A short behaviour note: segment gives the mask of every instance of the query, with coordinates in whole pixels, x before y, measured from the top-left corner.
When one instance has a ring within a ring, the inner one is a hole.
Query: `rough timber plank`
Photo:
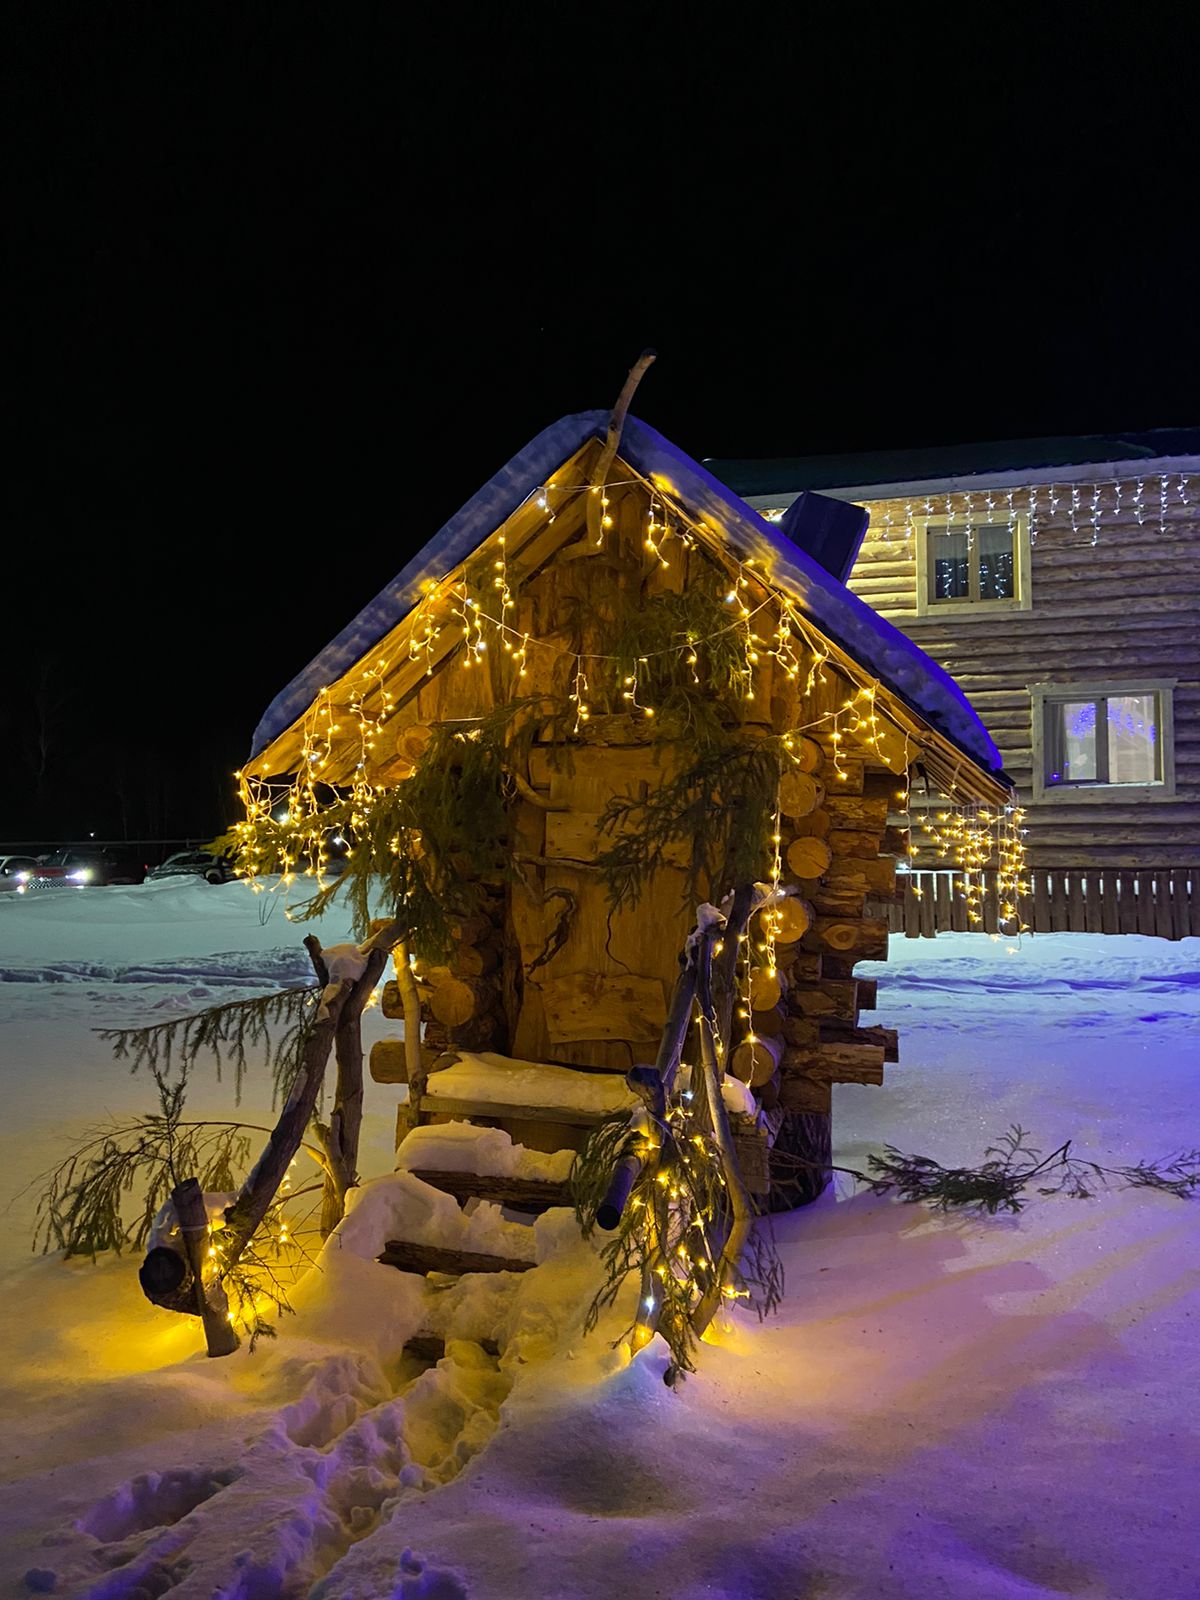
[[[650,1039],[660,1034],[666,1020],[666,1001],[662,979],[631,974],[602,975],[592,972],[582,972],[533,982],[541,993],[549,1039],[553,1046],[579,1040]]]
[[[461,1202],[473,1198],[483,1199],[502,1205],[539,1210],[572,1205],[570,1183],[486,1175],[460,1170],[411,1169],[410,1175],[452,1196]]]
[[[471,1121],[481,1118],[498,1121],[524,1121],[545,1122],[580,1127],[593,1127],[613,1115],[612,1111],[583,1109],[578,1107],[545,1104],[527,1105],[498,1101],[470,1101],[440,1096],[436,1094],[425,1094],[420,1103],[421,1115],[444,1115]]]
[[[417,1359],[435,1364],[444,1358],[446,1341],[442,1335],[421,1333],[411,1337],[404,1345],[404,1353]],[[494,1358],[499,1357],[500,1351],[498,1343],[492,1339],[484,1338],[476,1341],[484,1353]]]
[[[420,1273],[439,1272],[456,1275],[470,1273],[525,1272],[535,1266],[536,1262],[462,1250],[456,1250],[395,1240],[387,1241],[384,1251],[378,1259],[381,1263],[407,1272]]]

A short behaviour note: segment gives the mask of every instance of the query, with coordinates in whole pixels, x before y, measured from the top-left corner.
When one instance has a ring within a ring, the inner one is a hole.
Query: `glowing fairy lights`
[[[939,857],[953,861],[957,875],[954,886],[963,894],[968,922],[974,927],[984,926],[989,870],[993,861],[998,862],[995,877],[999,931],[1010,935],[1028,931],[1020,910],[1022,899],[1030,893],[1030,885],[1025,881],[1024,810],[1015,804],[1005,807],[983,806],[941,808],[921,822],[922,832]],[[920,899],[922,893],[915,885],[912,892]]]
[[[597,496],[601,540],[616,526],[615,503],[620,494],[640,488],[647,507],[635,535],[658,572],[670,568],[672,553],[700,548],[723,577],[729,622],[713,631],[681,630],[678,641],[629,661],[610,652],[564,648],[561,636],[543,638],[517,621],[517,580],[506,523],[472,558],[473,566],[425,583],[393,656],[377,655],[351,678],[321,690],[297,726],[299,751],[293,777],[274,779],[239,773],[246,820],[237,828],[243,845],[242,872],[253,881],[266,870],[281,870],[285,884],[301,874],[323,881],[332,861],[323,820],[333,791],[342,802],[349,790],[351,832],[363,825],[379,795],[401,781],[413,763],[382,759],[383,732],[397,708],[397,674],[419,668],[427,678],[455,653],[462,671],[477,671],[488,659],[491,644],[513,694],[528,675],[534,653],[552,656],[566,683],[564,694],[572,734],[579,737],[596,712],[622,709],[648,721],[658,712],[645,686],[662,680],[653,670],[656,661],[672,657],[694,685],[703,683],[707,650],[734,644],[734,697],[757,709],[757,670],[768,660],[806,702],[824,687],[848,686],[831,708],[814,707],[808,727],[827,733],[832,783],[840,787],[849,779],[848,749],[876,757],[887,767],[883,738],[909,734],[878,702],[880,682],[830,643],[754,559],[730,551],[722,535],[676,505],[663,483],[632,474],[604,485],[549,483],[527,498],[519,512],[535,512],[548,527],[571,495]],[[988,516],[1013,500],[1010,493],[973,508],[972,516]],[[778,856],[777,842],[765,846],[768,861]]]
[[[1128,511],[1138,528],[1156,524],[1160,534],[1166,534],[1174,513],[1191,506],[1190,490],[1191,476],[1187,473],[1163,473],[1149,478],[1143,475],[1042,484],[977,491],[966,489],[925,496],[919,503],[915,499],[862,501],[872,511],[872,538],[885,547],[911,542],[928,518],[944,518],[964,527],[969,542],[980,526],[1027,516],[1031,545],[1052,526],[1060,526],[1073,543],[1097,546],[1105,529],[1118,526]]]

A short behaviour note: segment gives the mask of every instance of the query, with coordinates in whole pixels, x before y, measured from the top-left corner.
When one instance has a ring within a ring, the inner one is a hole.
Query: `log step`
[[[473,1197],[522,1210],[541,1212],[554,1207],[569,1207],[573,1204],[569,1183],[478,1174],[461,1170],[448,1170],[410,1169],[412,1176],[452,1196],[461,1203]]]
[[[404,1344],[404,1353],[417,1359],[435,1364],[445,1357],[445,1339],[440,1335],[422,1333],[413,1336]],[[497,1341],[487,1338],[476,1341],[485,1353],[494,1358],[498,1357],[500,1352]]]
[[[545,1122],[575,1127],[594,1127],[613,1115],[612,1110],[593,1110],[577,1107],[547,1104],[525,1105],[501,1101],[471,1101],[454,1099],[433,1093],[428,1093],[421,1098],[419,1110],[422,1115],[445,1115],[472,1121],[479,1119]]]
[[[483,1253],[411,1243],[407,1241],[395,1240],[386,1243],[384,1252],[377,1259],[383,1264],[408,1272],[424,1274],[438,1272],[459,1276],[469,1273],[525,1272],[537,1265],[533,1261],[502,1257]]]

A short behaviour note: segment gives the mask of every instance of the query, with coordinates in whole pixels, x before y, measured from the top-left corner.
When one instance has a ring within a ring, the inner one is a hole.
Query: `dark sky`
[[[866,8],[337,6],[251,5],[37,5],[9,13],[4,92],[16,122],[9,155],[5,511],[2,844],[19,837],[211,830],[263,706],[502,462],[556,415],[610,402],[643,345],[660,352],[635,409],[694,456],[792,454],[1194,423],[1198,420],[1196,36],[1163,7],[1105,22],[1094,7],[1022,27],[1012,9],[957,7],[948,32],[906,7],[884,25]]]

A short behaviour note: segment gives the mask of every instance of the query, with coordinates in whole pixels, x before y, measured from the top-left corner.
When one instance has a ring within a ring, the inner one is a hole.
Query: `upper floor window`
[[[1035,755],[1034,799],[1169,798],[1174,794],[1172,693],[1175,680],[1140,680],[1037,685],[1032,688]]]
[[[1022,513],[993,512],[970,516],[928,516],[917,523],[917,610],[922,616],[944,611],[985,613],[997,609],[1026,609],[1030,606],[1028,518]]]

